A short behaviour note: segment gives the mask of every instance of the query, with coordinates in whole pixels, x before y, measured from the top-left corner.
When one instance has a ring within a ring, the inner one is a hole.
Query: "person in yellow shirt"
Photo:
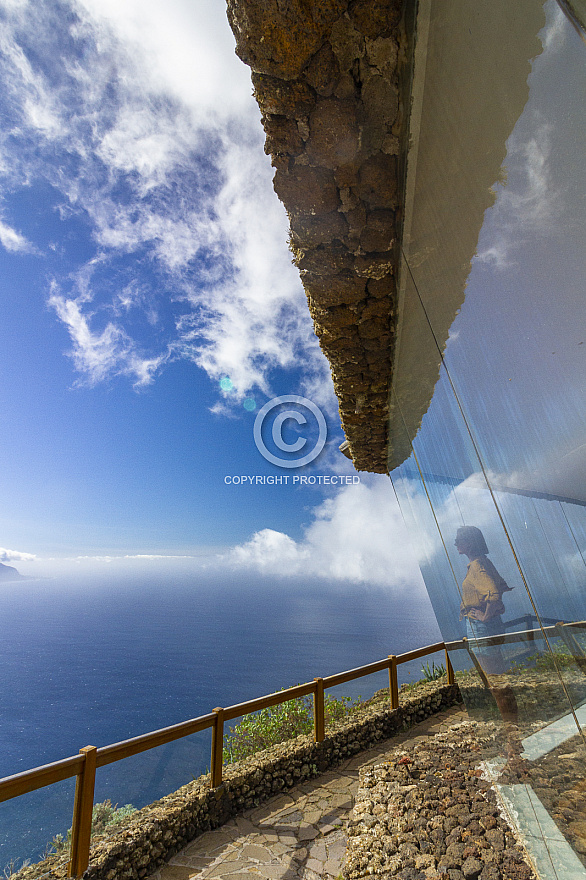
[[[462,584],[462,603],[460,609],[460,620],[465,619],[470,646],[484,674],[507,729],[509,744],[509,754],[518,753],[519,748],[516,734],[511,725],[517,725],[518,711],[515,695],[510,685],[494,678],[507,672],[506,663],[500,646],[476,641],[503,633],[504,629],[502,618],[505,608],[502,598],[503,594],[511,589],[487,557],[488,549],[481,530],[473,526],[464,526],[457,530],[455,545],[459,553],[468,557],[467,573]]]
[[[455,545],[459,553],[468,557],[469,561],[466,575],[462,584],[462,603],[460,609],[460,620],[466,619],[467,637],[474,640],[503,633],[502,615],[505,609],[502,599],[503,593],[511,590],[487,556],[489,552],[481,530],[473,526],[465,526],[458,529],[456,536]],[[477,646],[476,653],[486,673],[502,674],[506,671],[502,652],[498,646]]]

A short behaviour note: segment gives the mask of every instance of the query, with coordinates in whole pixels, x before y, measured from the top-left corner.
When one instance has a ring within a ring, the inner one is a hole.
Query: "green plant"
[[[547,650],[526,656],[522,661],[512,661],[510,671],[514,673],[523,672],[531,669],[539,671],[554,671],[559,668],[566,668],[576,665],[576,660],[565,645],[561,644],[552,644],[551,651]]]
[[[117,805],[112,805],[111,800],[107,800],[94,804],[92,812],[92,835],[100,834],[106,831],[111,830],[121,823],[126,817],[137,811],[132,804],[127,804],[122,807],[118,808]],[[67,832],[66,836],[60,833],[54,836],[46,851],[51,847],[53,852],[59,854],[69,850],[71,845],[72,827]]]
[[[422,666],[423,680],[427,682],[432,682],[439,679],[446,674],[446,667],[442,664],[436,665],[433,660],[430,668],[429,662]]]
[[[311,697],[302,697],[264,709],[243,718],[240,722],[230,729],[224,740],[224,762],[231,763],[243,759],[259,751],[302,734],[309,734],[313,729],[313,702]],[[360,703],[352,704],[350,697],[337,698],[328,694],[324,701],[324,711],[326,724],[341,720],[353,711]]]

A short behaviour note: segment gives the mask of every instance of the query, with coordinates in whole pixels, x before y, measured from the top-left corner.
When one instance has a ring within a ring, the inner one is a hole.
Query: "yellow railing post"
[[[396,655],[389,655],[389,691],[391,703],[391,708],[395,709],[399,707],[399,696],[397,670],[397,659]]]
[[[68,867],[68,877],[81,877],[89,865],[89,861],[96,768],[97,748],[91,745],[81,749],[79,753],[85,757],[82,771],[77,776],[74,803],[71,848],[71,857]]]
[[[313,679],[316,683],[316,688],[314,694],[314,734],[316,742],[322,742],[325,738],[325,719],[324,696],[324,683],[323,678],[319,677]]]
[[[224,730],[224,709],[220,707],[215,707],[213,711],[215,715],[214,724],[212,730],[211,772],[211,787],[215,788],[221,785],[222,781],[223,748]]]
[[[456,681],[454,672],[449,655],[448,649],[445,649],[446,663],[447,677],[447,681],[449,685],[453,685]]]

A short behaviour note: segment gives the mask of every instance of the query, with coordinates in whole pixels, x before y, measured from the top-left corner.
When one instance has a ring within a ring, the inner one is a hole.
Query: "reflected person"
[[[466,575],[462,584],[462,602],[460,610],[460,620],[466,620],[467,636],[470,640],[481,639],[502,634],[504,630],[502,618],[505,608],[502,598],[503,594],[511,589],[487,557],[488,550],[483,534],[479,528],[472,526],[464,526],[457,530],[455,545],[459,553],[469,559]],[[508,685],[503,686],[489,677],[503,674],[507,671],[504,655],[499,645],[479,644],[474,649],[474,655],[486,677],[492,694],[505,723],[516,725],[518,720],[517,702],[512,688]]]

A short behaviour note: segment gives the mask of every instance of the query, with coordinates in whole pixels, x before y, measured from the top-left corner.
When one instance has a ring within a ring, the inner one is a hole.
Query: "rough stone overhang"
[[[401,218],[399,172],[406,128],[401,85],[407,78],[405,31],[402,0],[228,0],[228,17],[234,33],[239,57],[251,67],[253,84],[266,135],[265,152],[270,153],[275,170],[274,187],[290,218],[290,246],[298,266],[319,342],[330,363],[348,450],[357,470],[387,472],[389,393],[396,321],[396,271]]]
[[[431,400],[451,325],[461,305],[485,212],[493,203],[509,136],[526,103],[531,59],[542,50],[537,34],[545,22],[541,2],[529,0],[381,0],[228,0],[228,15],[236,40],[238,56],[249,65],[275,172],[274,188],[287,209],[291,226],[290,244],[306,293],[317,336],[330,364],[349,456],[357,469],[387,473],[404,461]]]

